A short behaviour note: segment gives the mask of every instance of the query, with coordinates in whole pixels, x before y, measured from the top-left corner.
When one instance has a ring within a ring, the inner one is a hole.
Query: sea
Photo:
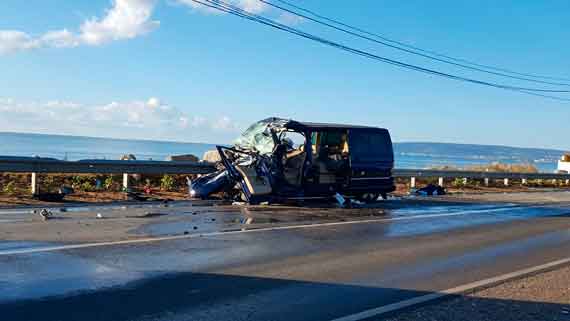
[[[166,160],[168,156],[174,155],[193,154],[200,157],[207,151],[215,148],[214,144],[141,140],[135,140],[58,135],[0,132],[0,156],[45,157],[65,160],[100,159],[115,160],[126,154],[133,154],[139,160]],[[498,157],[493,154],[494,146],[477,145],[477,155],[463,152],[459,153],[455,151],[457,145],[449,143],[449,148],[445,148],[445,144],[433,143],[437,147],[437,153],[433,154],[433,149],[430,143],[425,143],[410,152],[410,143],[394,143],[395,157],[395,167],[400,168],[411,168],[424,169],[445,166],[463,168],[473,165],[488,164],[492,162],[512,163],[531,162],[542,172],[554,172],[557,166],[556,159],[558,151],[554,151],[554,156],[542,157],[538,155],[533,159],[522,160],[516,157],[502,154]],[[432,152],[426,154],[425,150],[431,150]]]

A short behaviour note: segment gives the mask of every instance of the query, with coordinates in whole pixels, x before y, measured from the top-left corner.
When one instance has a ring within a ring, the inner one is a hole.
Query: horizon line
[[[50,133],[27,132],[15,131],[0,131],[0,134],[18,134],[27,135],[50,136],[70,137],[81,138],[108,139],[127,141],[133,141],[156,142],[165,143],[188,144],[220,145],[225,145],[222,143],[195,142],[189,141],[184,141],[165,139],[135,138],[123,138],[104,136],[93,136],[72,134]],[[476,146],[499,147],[507,148],[526,149],[546,150],[562,152],[564,153],[570,150],[559,147],[555,148],[539,147],[526,147],[509,145],[495,144],[470,143],[458,142],[446,142],[430,141],[428,140],[424,141],[418,140],[420,141],[402,141],[392,142],[395,144],[444,144],[453,145]]]

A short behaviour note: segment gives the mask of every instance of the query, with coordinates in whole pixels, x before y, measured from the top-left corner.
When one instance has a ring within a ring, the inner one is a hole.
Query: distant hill
[[[445,143],[423,142],[401,142],[399,143],[394,143],[394,151],[396,155],[419,156],[442,157],[440,156],[464,158],[493,161],[526,162],[556,162],[563,155],[565,151],[552,149],[530,148],[524,148],[504,146],[490,145],[462,144]]]

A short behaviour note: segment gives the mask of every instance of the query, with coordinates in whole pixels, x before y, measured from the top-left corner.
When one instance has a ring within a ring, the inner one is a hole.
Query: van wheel
[[[357,199],[366,203],[372,203],[377,201],[380,195],[378,194],[380,193],[364,193],[357,196]]]

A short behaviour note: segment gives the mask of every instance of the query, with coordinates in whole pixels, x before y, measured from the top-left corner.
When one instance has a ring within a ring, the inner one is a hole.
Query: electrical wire
[[[316,36],[272,20],[263,16],[257,15],[225,2],[221,0],[190,0],[196,3],[243,18],[256,22],[318,42],[342,50],[378,61],[417,71],[452,79],[462,81],[528,94],[543,97],[564,101],[570,101],[570,99],[561,97],[542,94],[538,93],[567,93],[570,91],[519,87],[511,86],[458,76],[426,68],[405,63],[380,56],[358,49]]]
[[[307,9],[294,4],[288,1],[282,0],[272,0],[311,15],[315,17],[337,25],[342,26],[357,32],[380,39],[384,41],[410,49],[415,50],[435,56],[478,67],[486,69],[498,71],[515,75],[538,78],[562,81],[570,81],[570,78],[547,76],[538,75],[527,73],[523,73],[514,71],[504,68],[482,64],[470,61],[466,59],[453,57],[446,54],[440,53],[432,50],[428,50],[399,41],[388,38],[377,33],[371,32],[342,22],[336,19],[330,18],[323,15],[319,14],[312,10]],[[276,8],[278,6],[265,0],[258,0]],[[314,21],[312,18],[304,17],[310,20]],[[562,85],[570,85],[570,84],[559,84]],[[529,79],[523,78],[525,80]]]
[[[491,71],[443,59],[419,52],[394,45],[389,43],[365,36],[361,34],[342,28],[336,26],[310,17],[297,12],[272,3],[266,0],[257,0],[263,3],[278,9],[308,20],[348,34],[354,36],[373,42],[398,50],[448,64],[480,72],[521,80],[538,83],[561,86],[570,86],[568,83],[562,83],[552,82],[510,75],[503,73]]]

